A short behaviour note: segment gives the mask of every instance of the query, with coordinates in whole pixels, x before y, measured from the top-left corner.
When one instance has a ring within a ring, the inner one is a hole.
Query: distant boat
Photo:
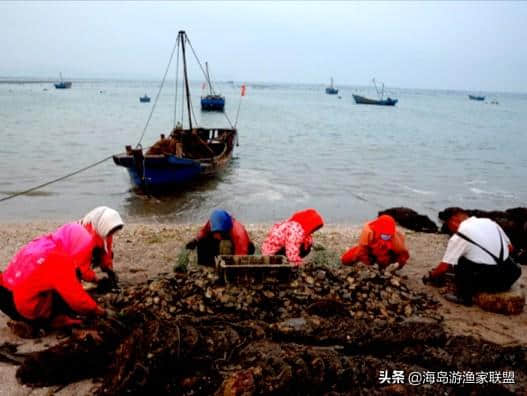
[[[375,79],[372,79],[372,81],[379,97],[379,100],[371,99],[358,95],[352,95],[357,105],[358,104],[380,105],[389,106],[394,106],[398,101],[398,99],[393,99],[388,97],[384,100],[384,84],[383,82],[381,91],[379,91],[376,84]]]
[[[54,83],[55,88],[58,89],[67,89],[71,88],[72,84],[72,82],[70,81],[64,81],[62,77],[62,73],[60,73],[60,81],[56,83]]]
[[[326,94],[333,95],[339,94],[338,93],[338,89],[334,87],[333,78],[332,76],[330,79],[330,86],[325,88],[325,90]]]
[[[478,96],[472,95],[468,95],[468,96],[470,100],[483,101],[485,100],[485,96]]]
[[[375,100],[371,99],[358,95],[352,94],[354,95],[352,95],[357,105],[358,104],[366,104],[377,105],[394,106],[398,101],[397,99],[393,99],[389,98],[389,97],[383,100]]]
[[[225,97],[215,92],[211,82],[208,65],[208,62],[205,62],[206,70],[206,75],[207,85],[209,89],[209,94],[201,97],[201,111],[218,111],[223,112],[225,104]]]
[[[179,31],[177,41],[177,48],[180,48],[183,62],[183,74],[184,100],[182,105],[186,104],[186,111],[188,118],[188,128],[183,128],[183,114],[171,132],[169,136],[161,135],[160,139],[147,149],[143,149],[139,144],[134,148],[129,145],[125,147],[126,152],[114,155],[113,160],[116,165],[126,168],[134,186],[146,192],[158,192],[163,193],[184,188],[186,184],[204,177],[213,176],[222,170],[230,163],[237,138],[237,131],[235,127],[228,128],[214,127],[200,127],[193,124],[194,111],[192,107],[185,51],[185,44],[190,43],[185,31]],[[175,96],[174,110],[178,109],[177,94]]]
[[[143,103],[149,103],[151,99],[145,92],[145,95],[139,98],[140,102]]]

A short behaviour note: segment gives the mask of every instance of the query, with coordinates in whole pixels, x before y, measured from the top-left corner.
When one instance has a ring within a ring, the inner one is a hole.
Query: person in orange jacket
[[[94,236],[95,246],[92,253],[92,259],[87,268],[83,268],[84,275],[83,279],[90,282],[97,282],[98,280],[92,268],[99,266],[102,271],[107,273],[112,283],[117,283],[118,278],[113,268],[113,258],[114,256],[112,247],[113,243],[113,237],[117,232],[123,228],[124,224],[118,212],[108,207],[101,206],[92,210],[81,219],[80,223]]]
[[[19,250],[8,265],[4,272],[0,274],[0,309],[14,320],[21,320],[42,327],[58,328],[81,323],[81,321],[72,317],[77,314],[84,315],[105,315],[105,310],[99,306],[83,288],[78,275],[90,260],[94,242],[93,236],[82,226],[76,223],[71,223],[61,227],[53,233],[42,236],[32,241]]]
[[[321,215],[314,209],[307,209],[295,213],[287,220],[278,223],[273,226],[263,243],[261,250],[263,255],[275,255],[280,254],[286,256],[290,262],[300,266],[303,262],[302,258],[306,256],[310,251],[313,244],[312,234],[323,226],[324,221]]]
[[[351,265],[359,261],[368,265],[378,264],[382,269],[387,268],[390,264],[397,263],[396,270],[402,268],[406,263],[409,258],[409,253],[406,247],[403,234],[397,230],[395,221],[390,215],[381,215],[376,219],[365,224],[360,237],[358,245],[351,248],[340,258],[343,265]]]
[[[243,224],[226,211],[221,209],[217,209],[212,212],[210,217],[206,224],[201,228],[196,237],[186,244],[186,248],[192,250],[197,248],[198,263],[204,265],[214,265],[214,257],[220,254],[220,241],[230,241],[232,245],[231,253],[235,255],[250,255],[254,254],[255,249],[254,245],[251,241],[248,233]]]

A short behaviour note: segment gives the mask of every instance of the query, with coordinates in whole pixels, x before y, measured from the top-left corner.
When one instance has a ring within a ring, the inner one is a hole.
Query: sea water
[[[485,102],[470,101],[467,92],[407,89],[391,89],[387,94],[400,100],[395,107],[354,104],[352,93],[376,98],[375,89],[365,87],[340,87],[339,95],[325,95],[324,85],[247,84],[246,97],[240,97],[239,83],[224,83],[217,86],[226,97],[226,114],[234,124],[239,105],[240,109],[237,125],[240,140],[231,165],[218,177],[188,186],[184,190],[168,196],[151,198],[133,193],[127,171],[109,161],[87,171],[24,196],[0,203],[0,221],[29,221],[39,219],[76,220],[95,206],[104,205],[117,209],[127,221],[164,222],[202,222],[213,208],[226,208],[245,222],[270,222],[288,216],[294,211],[309,207],[317,208],[329,223],[358,223],[375,216],[379,210],[397,206],[407,206],[436,219],[437,212],[449,206],[486,209],[504,209],[527,204],[527,157],[524,152],[527,145],[527,94],[485,93]],[[51,180],[124,150],[125,145],[137,143],[154,104],[159,83],[140,81],[75,81],[71,89],[57,90],[50,84],[0,84],[0,198]],[[169,82],[164,87],[142,142],[145,147],[153,143],[161,133],[168,134],[182,114],[181,85],[176,100],[175,83]],[[199,125],[210,127],[228,127],[229,123],[221,113],[204,113],[199,110],[200,82],[191,83],[195,116]],[[152,97],[151,103],[140,103],[138,98],[146,92]]]

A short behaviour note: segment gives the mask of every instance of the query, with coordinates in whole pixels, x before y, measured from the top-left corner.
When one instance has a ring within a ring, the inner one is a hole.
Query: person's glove
[[[194,238],[185,245],[185,248],[189,250],[192,250],[196,248],[197,246],[198,240]]]

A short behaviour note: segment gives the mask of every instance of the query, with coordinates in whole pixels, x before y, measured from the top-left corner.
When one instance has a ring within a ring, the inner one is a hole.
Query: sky
[[[527,51],[525,46],[527,15],[527,2],[352,2],[280,1],[258,2],[233,1],[189,2],[2,2],[0,6],[0,76],[54,78],[61,72],[68,78],[107,78],[159,80],[162,76],[179,30],[185,30],[201,61],[209,61],[214,79],[254,82],[328,84],[331,75],[337,85],[368,85],[373,77],[393,87],[469,90],[476,91],[527,92]],[[194,63],[190,76],[200,79]]]

